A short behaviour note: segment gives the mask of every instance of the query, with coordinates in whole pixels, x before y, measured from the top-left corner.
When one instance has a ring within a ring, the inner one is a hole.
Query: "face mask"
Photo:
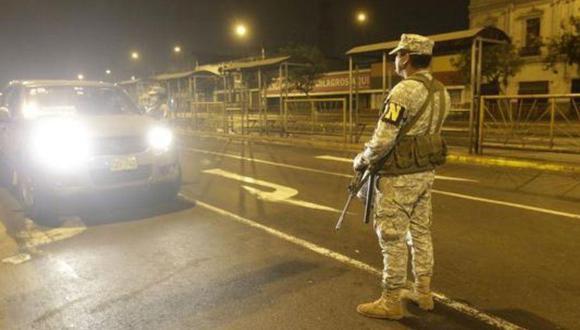
[[[395,71],[398,75],[403,76],[403,71],[404,71],[407,64],[407,62],[403,63],[401,63],[401,57],[399,56],[398,55],[395,59]]]

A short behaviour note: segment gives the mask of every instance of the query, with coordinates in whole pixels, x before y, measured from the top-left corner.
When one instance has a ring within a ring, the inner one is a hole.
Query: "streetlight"
[[[131,57],[133,60],[137,60],[141,57],[140,56],[139,52],[135,51],[134,51],[132,52],[131,53]]]
[[[80,72],[77,76],[78,80],[84,80],[84,75],[81,73]]]
[[[234,31],[237,37],[244,38],[247,34],[247,27],[243,24],[240,23],[235,26],[235,30]]]
[[[181,53],[182,50],[181,46],[177,45],[173,48],[173,52],[177,54]]]
[[[109,69],[108,69],[104,72],[108,75],[111,75],[112,71]]]
[[[136,78],[133,74],[133,76],[131,76],[131,80],[134,81],[136,80]]]
[[[368,18],[368,17],[366,13],[362,11],[359,11],[356,15],[356,20],[359,24],[363,24],[367,22]]]

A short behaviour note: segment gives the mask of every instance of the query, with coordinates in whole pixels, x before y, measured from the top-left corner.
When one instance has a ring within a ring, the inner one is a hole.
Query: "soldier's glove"
[[[364,172],[364,171],[368,166],[369,165],[367,160],[363,157],[363,153],[361,152],[354,158],[353,163],[353,168],[355,172]]]

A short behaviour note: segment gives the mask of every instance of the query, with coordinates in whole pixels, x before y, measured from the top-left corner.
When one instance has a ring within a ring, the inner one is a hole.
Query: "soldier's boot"
[[[384,319],[399,320],[404,316],[401,298],[401,289],[394,290],[386,290],[379,299],[373,302],[357,305],[357,312],[367,317]]]
[[[434,310],[434,303],[432,293],[430,287],[431,277],[427,276],[419,276],[416,280],[412,290],[406,290],[406,289],[402,291],[402,297],[408,299],[412,301],[419,306],[422,310],[429,311]]]

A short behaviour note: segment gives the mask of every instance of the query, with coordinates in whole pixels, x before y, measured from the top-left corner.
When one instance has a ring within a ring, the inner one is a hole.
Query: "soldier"
[[[157,119],[168,119],[170,110],[167,101],[167,93],[165,88],[156,86],[149,91],[150,102],[150,106],[147,110],[147,114]]]
[[[380,159],[385,157],[386,161],[378,171],[377,179],[373,183],[376,190],[374,204],[374,227],[383,256],[384,267],[382,280],[383,290],[381,297],[373,302],[359,305],[356,310],[362,315],[375,318],[402,319],[403,313],[401,298],[408,298],[425,310],[433,310],[433,301],[430,285],[433,267],[433,250],[430,229],[432,217],[431,200],[431,190],[435,175],[434,169],[445,162],[446,146],[440,135],[442,125],[450,107],[450,97],[443,85],[432,77],[429,70],[434,42],[423,36],[412,34],[403,34],[398,45],[389,55],[396,54],[394,71],[404,79],[392,89],[387,98],[376,128],[371,139],[365,146],[365,150],[354,158],[353,165],[355,171],[376,167]],[[403,290],[406,284],[408,255],[407,244],[412,249],[412,266],[415,282],[412,290]]]

